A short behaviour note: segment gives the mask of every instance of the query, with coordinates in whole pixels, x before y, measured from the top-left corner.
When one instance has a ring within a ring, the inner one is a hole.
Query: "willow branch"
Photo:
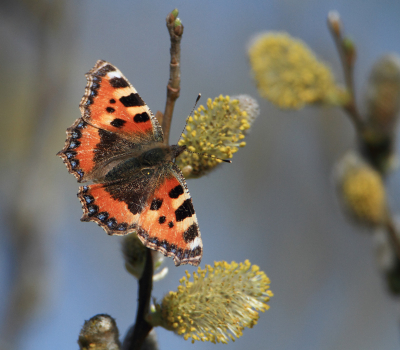
[[[139,280],[138,303],[138,307],[135,325],[133,326],[133,330],[128,333],[124,341],[122,349],[126,350],[140,350],[146,338],[153,327],[145,320],[146,315],[149,313],[153,278],[153,262],[150,248],[146,252],[146,261],[142,276]]]
[[[349,94],[349,100],[344,108],[350,117],[358,132],[362,131],[364,127],[363,120],[358,110],[355,99],[354,86],[354,66],[356,55],[355,48],[350,40],[343,38],[342,31],[342,26],[339,14],[335,11],[331,11],[328,15],[328,26],[335,43],[341,62],[341,64],[343,69],[346,87]]]
[[[387,215],[386,224],[386,229],[389,235],[390,241],[398,259],[400,260],[400,242],[399,237],[397,233],[397,229],[395,224],[394,224],[392,216],[389,214]]]
[[[180,44],[183,32],[183,26],[177,16],[178,12],[175,8],[167,17],[166,22],[171,42],[170,54],[171,58],[170,65],[170,76],[167,87],[167,99],[162,123],[162,127],[164,135],[164,143],[169,144],[169,136],[171,123],[175,104],[175,102],[178,98],[180,94],[180,56],[181,48]]]

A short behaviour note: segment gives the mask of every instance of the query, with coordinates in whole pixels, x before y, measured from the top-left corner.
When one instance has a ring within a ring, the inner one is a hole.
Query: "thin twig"
[[[363,120],[358,110],[355,99],[354,86],[354,74],[355,51],[354,47],[350,50],[345,50],[345,40],[342,34],[342,27],[339,14],[333,11],[328,14],[328,26],[329,28],[339,54],[344,74],[345,81],[349,96],[349,102],[343,107],[349,115],[355,126],[358,132],[362,132],[364,125]]]
[[[179,11],[175,10],[168,15],[166,20],[168,31],[170,35],[171,44],[170,53],[171,58],[170,65],[170,76],[167,87],[167,99],[163,118],[162,127],[164,135],[164,143],[169,144],[169,136],[171,123],[175,104],[175,102],[178,98],[180,93],[180,44],[183,32],[183,26],[177,18],[178,12]]]
[[[393,247],[398,259],[400,260],[400,244],[399,237],[397,233],[397,229],[394,223],[392,216],[389,214],[387,215],[386,224],[386,229],[389,235],[389,237]]]
[[[128,333],[123,345],[123,350],[140,350],[147,336],[153,327],[146,321],[145,317],[149,313],[151,296],[153,275],[153,263],[151,250],[147,248],[146,261],[142,276],[139,280],[138,301],[138,307],[135,325],[134,326],[133,331]]]

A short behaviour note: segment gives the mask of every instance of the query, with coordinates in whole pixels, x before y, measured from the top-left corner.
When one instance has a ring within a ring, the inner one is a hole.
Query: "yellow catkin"
[[[260,269],[247,260],[243,263],[215,262],[214,267],[206,265],[204,269],[198,268],[197,272],[193,273],[193,283],[185,278],[181,278],[181,283],[176,293],[169,293],[163,300],[161,304],[156,306],[162,320],[161,325],[168,329],[175,330],[176,334],[183,335],[185,340],[218,342],[225,343],[241,336],[245,327],[251,328],[256,324],[259,317],[259,312],[263,312],[269,308],[267,303],[273,295],[269,288],[270,280]],[[179,320],[179,329],[176,321]],[[185,273],[189,279],[189,273]]]
[[[185,177],[198,177],[203,175],[218,165],[222,161],[219,159],[230,159],[239,147],[244,147],[246,143],[242,141],[245,137],[246,133],[259,113],[259,108],[257,102],[249,96],[245,95],[240,95],[234,98],[220,95],[213,100],[207,99],[207,108],[201,105],[194,113],[194,118],[190,117],[187,119],[186,134],[178,143],[181,146],[186,145],[189,152],[185,152],[178,157],[177,164],[182,170]]]
[[[267,32],[256,37],[251,44],[248,51],[249,59],[255,81],[261,96],[268,99],[279,107],[287,109],[298,109],[307,104],[320,102],[334,104],[342,104],[344,100],[345,96],[344,92],[335,84],[333,76],[329,68],[323,63],[317,59],[313,52],[309,49],[305,43],[300,40],[294,38],[285,33]]]
[[[363,224],[378,225],[383,223],[386,219],[386,212],[387,204],[385,187],[381,175],[373,168],[358,154],[354,152],[349,152],[341,159],[336,168],[336,179],[338,191],[346,212]]]
[[[386,197],[383,182],[379,174],[374,169],[367,167],[358,169],[354,169],[347,173],[344,178],[342,188],[344,197],[347,203],[349,208],[357,218],[367,223],[376,224],[382,223],[385,217],[385,213]]]

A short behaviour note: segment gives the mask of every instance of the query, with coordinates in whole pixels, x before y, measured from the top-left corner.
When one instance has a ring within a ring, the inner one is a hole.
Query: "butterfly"
[[[184,152],[187,146],[168,146],[163,143],[163,132],[159,123],[135,89],[115,66],[100,59],[86,75],[87,81],[85,92],[80,104],[81,117],[74,122],[67,130],[67,137],[64,148],[56,154],[62,158],[70,173],[74,175],[80,183],[90,181],[94,183],[79,187],[78,197],[82,205],[83,211],[82,221],[94,221],[110,235],[124,235],[135,232],[144,245],[174,259],[175,265],[185,264],[198,265],[201,260],[203,249],[198,222],[186,182],[174,159]]]

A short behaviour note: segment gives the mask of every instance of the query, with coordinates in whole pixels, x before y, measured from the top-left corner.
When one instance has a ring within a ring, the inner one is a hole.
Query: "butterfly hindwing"
[[[147,203],[147,199],[155,184],[156,168],[139,169],[131,167],[132,170],[115,179],[115,173],[109,179],[109,175],[113,173],[112,170],[105,178],[106,182],[87,186],[80,187],[78,194],[84,213],[81,219],[83,221],[94,221],[100,225],[109,235],[124,235],[128,233],[136,231],[138,221]],[[120,167],[124,168],[125,164],[120,164]],[[118,169],[117,165],[114,169]]]
[[[174,258],[175,265],[186,264],[199,265],[202,255],[202,244],[200,231],[190,195],[183,177],[178,167],[169,161],[144,172],[140,171],[128,181],[124,180],[113,183],[97,184],[80,187],[78,195],[82,205],[84,214],[80,220],[85,221],[94,221],[98,224],[110,235],[124,235],[131,232],[136,232],[143,243],[148,247],[159,251],[165,255]]]
[[[139,218],[137,234],[144,244],[150,248],[155,249],[168,256],[173,257],[175,265],[186,264],[199,265],[202,254],[202,244],[200,231],[190,195],[184,178],[177,166],[171,162],[164,165],[154,190],[149,196],[147,200],[147,204]]]
[[[78,197],[80,199],[84,213],[80,221],[94,221],[106,231],[110,235],[124,235],[135,230],[134,228],[139,216],[138,214],[134,215],[128,208],[125,202],[113,198],[107,188],[109,186],[102,184],[95,184],[93,185],[83,186],[79,188]]]

